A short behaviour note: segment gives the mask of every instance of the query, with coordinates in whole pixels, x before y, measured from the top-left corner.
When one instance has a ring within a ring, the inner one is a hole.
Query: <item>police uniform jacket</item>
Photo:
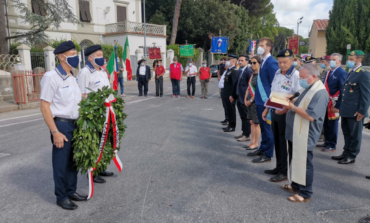
[[[370,102],[370,73],[360,66],[359,68],[352,70],[348,75],[348,77],[345,82],[343,87],[342,100],[342,106],[340,112],[341,117],[351,118],[355,118],[355,113],[357,112],[363,115],[367,115],[368,110]]]
[[[229,97],[230,96],[236,95],[236,90],[238,81],[239,73],[239,69],[235,66],[233,66],[226,71],[224,82],[224,88],[225,96]]]
[[[325,83],[326,77],[329,73],[329,76],[327,79],[327,81],[329,89],[331,95],[334,95],[338,90],[340,91],[337,102],[336,101],[335,108],[340,109],[341,107],[343,91],[343,86],[348,74],[347,73],[343,68],[339,67],[337,69],[331,70],[328,72],[327,73],[324,79],[324,85]]]

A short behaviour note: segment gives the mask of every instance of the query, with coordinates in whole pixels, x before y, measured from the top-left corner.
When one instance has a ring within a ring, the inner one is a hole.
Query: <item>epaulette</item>
[[[359,73],[362,69],[362,67],[359,67],[356,71],[356,73]]]

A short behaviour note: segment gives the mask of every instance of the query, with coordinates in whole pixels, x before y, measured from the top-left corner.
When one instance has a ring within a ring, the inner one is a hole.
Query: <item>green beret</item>
[[[364,56],[365,54],[363,51],[359,50],[355,50],[351,52],[348,54],[351,56]]]

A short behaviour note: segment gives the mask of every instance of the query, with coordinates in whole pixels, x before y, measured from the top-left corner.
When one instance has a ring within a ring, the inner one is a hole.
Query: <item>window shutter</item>
[[[33,0],[31,1],[32,9],[33,13],[39,15],[40,15],[40,8],[38,3],[37,0]]]
[[[84,1],[79,1],[80,18],[81,21],[85,22],[87,19],[85,11],[85,8]]]
[[[126,21],[126,7],[121,6],[117,6],[117,22],[122,22]]]
[[[85,3],[85,10],[88,23],[89,22],[93,21],[92,20],[90,12],[90,3],[91,2],[87,1]]]

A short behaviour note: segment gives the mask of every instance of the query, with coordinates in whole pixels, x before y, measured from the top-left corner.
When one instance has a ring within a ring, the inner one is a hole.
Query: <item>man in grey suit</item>
[[[343,87],[342,100],[342,106],[340,111],[341,121],[341,125],[344,136],[345,143],[342,155],[338,156],[333,156],[332,159],[337,160],[339,164],[350,164],[355,162],[356,157],[360,152],[362,137],[362,133],[364,118],[367,114],[370,103],[370,73],[363,68],[361,64],[364,58],[364,51],[356,50],[350,53],[347,63],[347,67],[351,69],[345,82]]]

